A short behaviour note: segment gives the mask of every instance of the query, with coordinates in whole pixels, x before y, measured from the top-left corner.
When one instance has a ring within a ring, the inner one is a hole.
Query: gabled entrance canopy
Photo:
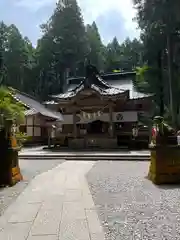
[[[79,85],[69,91],[66,91],[66,92],[62,94],[54,95],[51,97],[57,102],[64,102],[75,99],[77,97],[80,95],[87,95],[95,94],[101,98],[101,99],[106,100],[110,99],[112,100],[116,100],[120,98],[121,98],[125,99],[129,97],[129,90],[123,90],[114,87],[105,82],[99,75],[92,73],[91,74],[87,73],[90,74],[83,78],[83,79]]]

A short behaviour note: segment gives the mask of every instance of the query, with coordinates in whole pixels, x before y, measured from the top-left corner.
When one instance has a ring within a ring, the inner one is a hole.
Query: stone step
[[[150,161],[150,155],[146,154],[139,155],[121,154],[112,154],[114,155],[108,154],[89,155],[85,154],[75,154],[69,155],[55,154],[49,155],[51,154],[45,155],[29,155],[21,154],[19,157],[19,159],[29,159],[36,160],[42,159],[46,160],[55,159],[62,159],[76,161],[97,161],[101,160],[108,161],[130,161]]]

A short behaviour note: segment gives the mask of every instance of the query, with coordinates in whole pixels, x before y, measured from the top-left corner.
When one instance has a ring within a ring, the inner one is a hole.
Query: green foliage
[[[19,132],[19,131],[15,133],[15,134],[17,141],[17,145],[21,148],[26,141],[30,139],[30,137],[29,135],[28,137],[26,133]]]
[[[56,8],[53,14],[47,23],[42,26],[44,34],[42,38],[38,41],[37,53],[36,82],[37,94],[39,94],[45,99],[49,94],[62,92],[65,84],[65,77],[68,75],[72,76],[80,74],[82,70],[85,57],[87,53],[87,44],[85,28],[81,14],[81,12],[78,6],[76,1],[72,1],[68,0],[63,8],[60,4],[57,4]]]
[[[87,57],[90,61],[92,64],[96,65],[98,69],[103,70],[104,66],[104,47],[102,43],[101,39],[97,26],[95,22],[93,22],[92,25],[89,25],[89,23],[86,27],[87,43],[88,51]]]
[[[131,71],[136,67],[142,65],[142,43],[136,39],[131,40],[127,38],[121,45],[115,37],[106,47],[102,42],[98,27],[95,22],[85,26],[83,20],[80,9],[76,0],[67,0],[63,7],[59,0],[52,15],[47,22],[41,25],[43,35],[38,41],[36,48],[34,48],[28,38],[22,36],[16,26],[12,24],[8,26],[2,22],[0,24],[0,83],[6,86],[11,86],[14,88],[35,96],[41,100],[46,100],[49,95],[56,94],[62,92],[66,86],[66,77],[70,76],[84,76],[84,64],[86,59],[89,59],[92,64],[96,65],[101,72],[111,72],[115,69],[119,71]]]
[[[157,105],[160,105],[160,101],[158,101],[158,97],[163,95],[163,99],[166,111],[164,112],[165,116],[169,116],[173,122],[173,124],[177,126],[179,107],[179,94],[180,88],[179,88],[180,52],[180,44],[179,46],[180,36],[179,34],[180,30],[180,2],[177,0],[168,1],[160,0],[162,1],[146,0],[134,0],[134,4],[137,10],[137,19],[139,26],[141,30],[141,38],[144,46],[143,53],[143,61],[149,65],[149,69],[144,79],[146,84],[147,81],[148,83],[150,91],[155,93],[155,100]],[[169,91],[172,87],[172,99],[170,99],[170,93]],[[161,54],[161,64],[159,64],[159,58]],[[163,85],[163,93],[160,85]]]
[[[135,72],[136,70],[136,78],[135,85],[137,89],[141,92],[151,93],[149,92],[151,92],[150,89],[149,82],[148,84],[147,79],[146,77],[148,73],[149,69],[150,70],[148,66],[146,65],[142,66],[144,67],[136,67]]]
[[[19,103],[16,101],[14,99],[11,92],[9,90],[4,87],[0,87],[0,107],[1,123],[5,123],[6,120],[12,120],[16,122],[18,124],[22,123],[24,119],[24,108],[21,103]]]
[[[135,39],[132,41],[128,38],[120,45],[116,37],[115,37],[111,43],[109,44],[108,45],[106,49],[106,58],[105,71],[113,71],[115,67],[117,70],[132,71],[136,66],[140,66],[141,64],[142,45],[143,44],[136,39]]]

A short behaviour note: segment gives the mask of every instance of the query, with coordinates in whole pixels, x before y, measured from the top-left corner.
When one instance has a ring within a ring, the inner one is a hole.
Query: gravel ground
[[[98,210],[99,217],[105,230],[106,236],[106,240],[162,240],[176,240],[180,239],[180,186],[168,186],[158,187],[154,185],[146,178],[148,171],[149,163],[145,162],[112,162],[98,162],[87,175],[87,179],[90,187],[93,198]]]
[[[14,186],[10,188],[0,188],[0,215],[2,215],[5,210],[19,195],[26,187],[31,180],[36,176],[51,169],[64,162],[65,161],[60,160],[56,160],[55,159],[51,160],[20,160],[20,165],[24,180],[18,183]]]

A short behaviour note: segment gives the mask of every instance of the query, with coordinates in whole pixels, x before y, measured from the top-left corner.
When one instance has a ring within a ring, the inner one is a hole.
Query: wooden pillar
[[[25,120],[26,129],[25,133],[27,134],[28,122],[27,121],[27,117],[26,115]]]
[[[76,118],[76,111],[73,111],[73,135],[75,139],[77,136],[77,131]]]
[[[32,135],[33,133],[33,139],[35,135],[35,116],[33,114],[33,131]]]
[[[52,147],[51,146],[51,127],[49,125],[47,131],[48,129],[48,148]]]
[[[111,105],[109,105],[109,131],[110,137],[112,137],[113,139],[114,135],[114,130],[113,115],[113,106]]]

